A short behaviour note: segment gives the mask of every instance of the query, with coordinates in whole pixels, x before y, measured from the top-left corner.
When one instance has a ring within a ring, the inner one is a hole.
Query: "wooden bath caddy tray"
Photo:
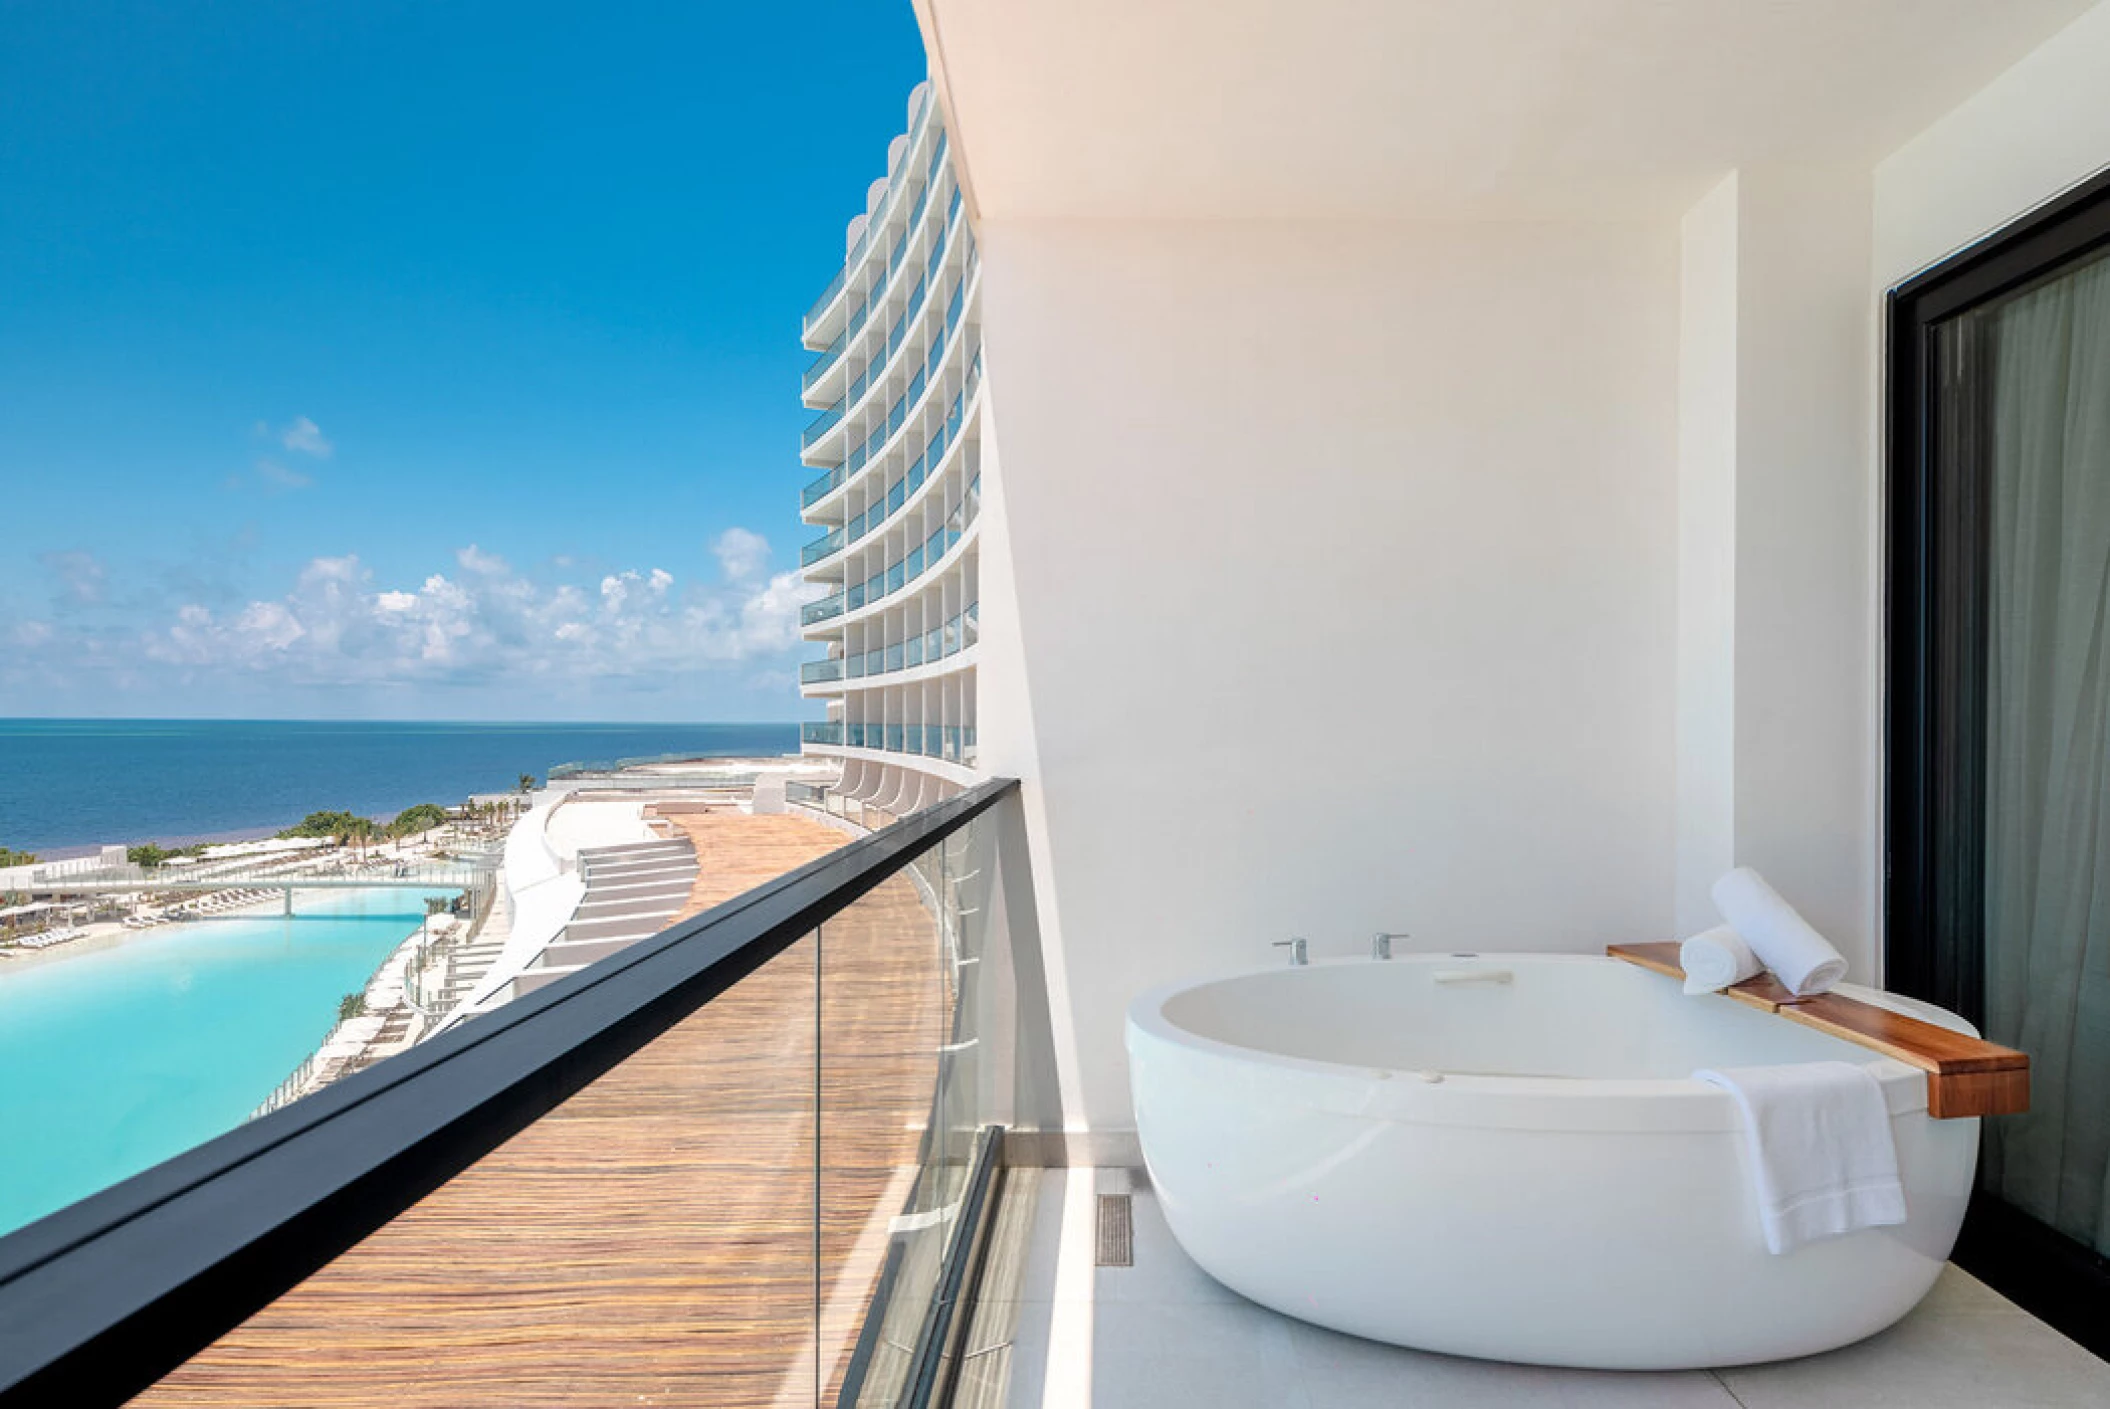
[[[1848,997],[1829,993],[1798,999],[1768,973],[1722,990],[1723,996],[1878,1052],[1926,1072],[1930,1115],[1939,1120],[2025,1112],[2029,1103],[2029,1059],[2027,1054]],[[1684,975],[1676,942],[1608,945],[1609,956],[1682,981]]]

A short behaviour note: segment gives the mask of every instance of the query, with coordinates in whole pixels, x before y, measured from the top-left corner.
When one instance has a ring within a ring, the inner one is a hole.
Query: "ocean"
[[[523,771],[541,778],[552,765],[676,753],[721,757],[770,756],[798,752],[798,724],[509,724],[378,722],[0,719],[0,846],[53,858],[105,843],[179,843],[270,834],[317,810],[341,810],[385,818],[416,802],[458,803],[469,795],[509,790]]]

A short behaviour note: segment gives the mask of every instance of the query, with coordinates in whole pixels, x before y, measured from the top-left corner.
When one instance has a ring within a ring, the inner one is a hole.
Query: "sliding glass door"
[[[2010,232],[1898,293],[1892,321],[1891,876],[1888,953],[1893,984],[1959,1007],[1993,1038],[2032,1056],[2032,1109],[1985,1122],[1978,1193],[1961,1260],[1978,1263],[2004,1290],[2063,1323],[2076,1316],[2098,1328],[2110,1292],[2110,252],[2098,238],[2108,200]]]

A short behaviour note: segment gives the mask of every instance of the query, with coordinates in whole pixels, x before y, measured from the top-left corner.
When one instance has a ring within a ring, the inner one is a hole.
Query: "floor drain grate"
[[[1133,1267],[1133,1228],[1132,1195],[1123,1193],[1098,1195],[1097,1240],[1096,1265],[1102,1267]]]

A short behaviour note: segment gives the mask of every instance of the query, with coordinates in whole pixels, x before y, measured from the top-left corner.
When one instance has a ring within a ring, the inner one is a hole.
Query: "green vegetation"
[[[415,805],[400,812],[386,830],[391,837],[404,837],[424,832],[444,824],[448,819],[448,811],[438,804],[429,802]]]
[[[154,843],[144,843],[127,848],[127,861],[147,869],[154,869],[173,859],[184,857],[200,857],[205,853],[205,844],[198,844],[187,847],[165,849]]]
[[[522,794],[532,793],[536,785],[536,776],[530,773],[520,773],[518,777],[518,791]]]
[[[22,866],[36,864],[38,857],[32,853],[16,851],[0,845],[0,867]]]
[[[317,811],[309,814],[299,823],[278,833],[278,838],[327,838],[336,840],[341,844],[373,832],[372,819],[341,811]]]
[[[338,1020],[343,1021],[362,1016],[366,1013],[366,1000],[364,991],[345,994],[338,1005]]]

